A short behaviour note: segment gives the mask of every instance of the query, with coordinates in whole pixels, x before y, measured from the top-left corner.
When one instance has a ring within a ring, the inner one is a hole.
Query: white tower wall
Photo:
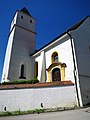
[[[36,21],[31,15],[27,14],[27,11],[20,10],[22,11],[17,11],[13,20],[12,21],[11,25],[10,34],[9,36],[7,48],[5,58],[3,71],[2,78],[2,82],[6,81],[7,79],[12,80],[22,79],[24,78],[20,78],[21,73],[22,75],[21,71],[23,72],[23,76],[27,79],[31,79],[32,74],[31,70],[31,66],[30,63],[31,65],[30,54],[32,54],[35,50],[36,44],[36,40],[35,23]],[[21,70],[22,68],[21,69],[22,64],[24,66],[23,69],[23,71]],[[26,8],[23,9],[27,10]]]

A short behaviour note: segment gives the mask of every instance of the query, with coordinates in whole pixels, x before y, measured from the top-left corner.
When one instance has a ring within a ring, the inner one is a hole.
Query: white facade
[[[37,88],[21,89],[16,89],[4,90],[0,90],[0,111],[4,111],[5,106],[6,108],[6,110],[9,111],[13,111],[20,110],[22,111],[27,110],[42,109],[41,104],[42,102],[44,110],[45,109],[48,108],[58,108],[71,107],[75,107],[77,104],[76,100],[75,95],[74,87],[72,86],[66,86],[60,87],[61,86],[57,87],[47,87]]]
[[[53,43],[53,45],[51,45],[43,49],[38,53],[35,54],[31,57],[35,59],[35,61],[37,61],[39,65],[37,66],[39,66],[38,69],[39,69],[38,72],[39,70],[38,75],[38,79],[41,81],[42,80],[40,72],[41,74],[42,70],[41,68],[44,66],[42,65],[45,65],[45,69],[44,70],[48,68],[52,63],[51,62],[51,57],[54,52],[57,52],[59,57],[59,62],[64,63],[65,63],[67,67],[65,69],[65,80],[70,80],[74,83],[75,83],[74,78],[73,72],[74,68],[72,54],[71,42],[70,39],[66,33],[65,37],[61,38],[58,39],[57,42],[55,41],[57,43]],[[42,51],[44,55],[43,56],[45,58],[42,58],[42,53]],[[48,80],[47,76],[46,74],[46,77],[46,81],[48,81],[47,78]],[[47,73],[45,70],[46,73],[47,75]],[[43,60],[44,59],[46,60]]]

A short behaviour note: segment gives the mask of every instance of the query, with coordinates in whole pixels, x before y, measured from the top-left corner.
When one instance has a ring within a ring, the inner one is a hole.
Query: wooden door
[[[55,68],[54,70],[53,68],[52,75],[52,81],[61,81],[61,77],[60,70],[59,68]]]

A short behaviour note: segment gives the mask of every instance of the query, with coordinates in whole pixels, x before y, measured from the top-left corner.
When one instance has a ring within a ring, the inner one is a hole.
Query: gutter
[[[81,96],[79,84],[79,82],[77,78],[78,77],[77,72],[77,68],[75,58],[75,53],[74,48],[73,39],[68,30],[67,33],[69,37],[70,37],[72,50],[73,59],[74,65],[74,75],[75,81],[76,91],[78,104],[79,107],[83,107]]]

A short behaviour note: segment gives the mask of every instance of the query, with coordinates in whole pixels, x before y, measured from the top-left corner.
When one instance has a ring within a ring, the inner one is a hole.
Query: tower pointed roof
[[[28,15],[31,16],[27,8],[25,7],[23,8],[19,11],[23,12]]]

